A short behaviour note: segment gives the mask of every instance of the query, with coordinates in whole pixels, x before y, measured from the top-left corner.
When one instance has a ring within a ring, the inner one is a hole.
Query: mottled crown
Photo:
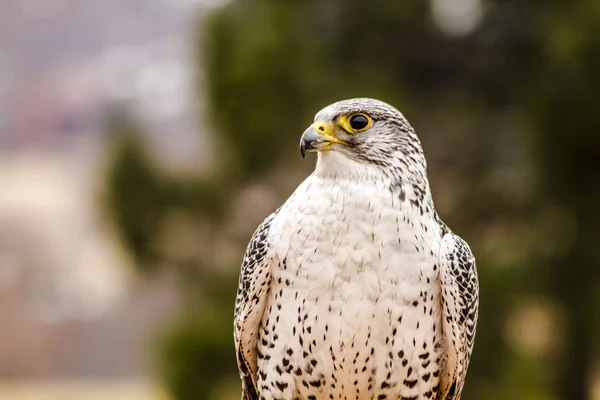
[[[315,121],[320,120],[334,120],[341,115],[357,113],[368,113],[374,120],[383,121],[395,121],[399,124],[399,128],[403,129],[407,131],[412,130],[408,122],[399,110],[387,103],[376,99],[366,98],[355,98],[351,99],[343,100],[331,104],[319,111],[315,116]]]

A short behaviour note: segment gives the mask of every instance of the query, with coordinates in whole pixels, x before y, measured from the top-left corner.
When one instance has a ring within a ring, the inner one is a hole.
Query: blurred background
[[[241,258],[254,228],[289,196],[314,166],[314,156],[303,161],[298,154],[298,139],[316,111],[334,100],[359,96],[378,97],[400,108],[419,134],[428,158],[430,182],[439,214],[456,232],[468,241],[477,258],[481,284],[481,307],[478,334],[463,399],[600,399],[600,3],[596,0],[549,1],[499,0],[358,1],[176,0],[3,0],[0,4],[0,370],[0,399],[71,400],[238,400],[240,392],[232,338],[232,312]]]

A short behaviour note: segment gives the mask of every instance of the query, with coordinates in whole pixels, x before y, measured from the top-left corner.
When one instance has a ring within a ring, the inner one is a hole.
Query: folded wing
[[[268,255],[269,249],[268,235],[271,222],[275,215],[275,213],[266,219],[257,229],[251,239],[244,257],[240,275],[235,307],[234,328],[234,335],[238,366],[242,383],[242,400],[258,400],[256,383],[257,379],[257,348],[260,324],[265,310],[266,302],[270,287],[271,275],[271,268]]]
[[[466,242],[452,232],[448,232],[443,236],[440,260],[440,278],[443,308],[443,330],[445,341],[446,356],[440,391],[442,400],[459,400],[466,376],[467,369],[473,348],[478,314],[479,286],[474,256]]]

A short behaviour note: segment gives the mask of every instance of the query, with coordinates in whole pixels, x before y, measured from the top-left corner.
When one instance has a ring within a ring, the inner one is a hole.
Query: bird
[[[242,387],[242,400],[381,400],[460,399],[474,342],[478,315],[479,288],[475,259],[467,243],[449,229],[436,213],[427,177],[427,167],[421,144],[414,130],[400,111],[385,102],[368,98],[356,98],[336,102],[322,109],[301,136],[300,149],[302,157],[311,152],[317,152],[316,168],[297,188],[285,203],[263,221],[252,235],[242,262],[234,314],[234,340]]]

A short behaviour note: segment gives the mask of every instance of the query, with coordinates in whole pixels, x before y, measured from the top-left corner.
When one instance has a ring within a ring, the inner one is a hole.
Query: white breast
[[[424,388],[419,386],[437,384],[434,378],[424,383],[420,378],[413,388],[401,385],[411,370],[420,377],[435,370],[434,362],[423,367],[423,353],[431,353],[432,359],[438,351],[435,331],[439,332],[441,307],[436,265],[439,248],[439,229],[433,218],[421,216],[408,201],[402,201],[384,186],[373,183],[363,184],[348,180],[334,180],[311,175],[281,209],[272,223],[270,231],[273,259],[273,282],[269,302],[270,320],[280,339],[272,351],[275,361],[270,360],[261,367],[266,374],[275,370],[279,355],[291,354],[291,364],[302,371],[302,375],[291,374],[289,383],[296,391],[294,397],[305,398],[333,395],[349,398],[358,392],[390,393],[388,397],[408,396]],[[319,386],[305,385],[310,379],[324,381]]]
[[[433,218],[424,219],[407,200],[403,202],[386,188],[375,184],[359,184],[349,181],[336,181],[320,178],[313,175],[304,182],[284,205],[273,222],[270,234],[275,240],[274,254],[281,260],[286,259],[288,269],[275,272],[275,276],[295,280],[299,288],[304,285],[311,291],[326,291],[341,300],[358,297],[373,300],[384,294],[387,287],[405,284],[409,286],[415,284],[423,273],[433,272],[432,267],[437,258],[440,242],[438,228]],[[419,296],[407,289],[402,295],[410,299]]]

